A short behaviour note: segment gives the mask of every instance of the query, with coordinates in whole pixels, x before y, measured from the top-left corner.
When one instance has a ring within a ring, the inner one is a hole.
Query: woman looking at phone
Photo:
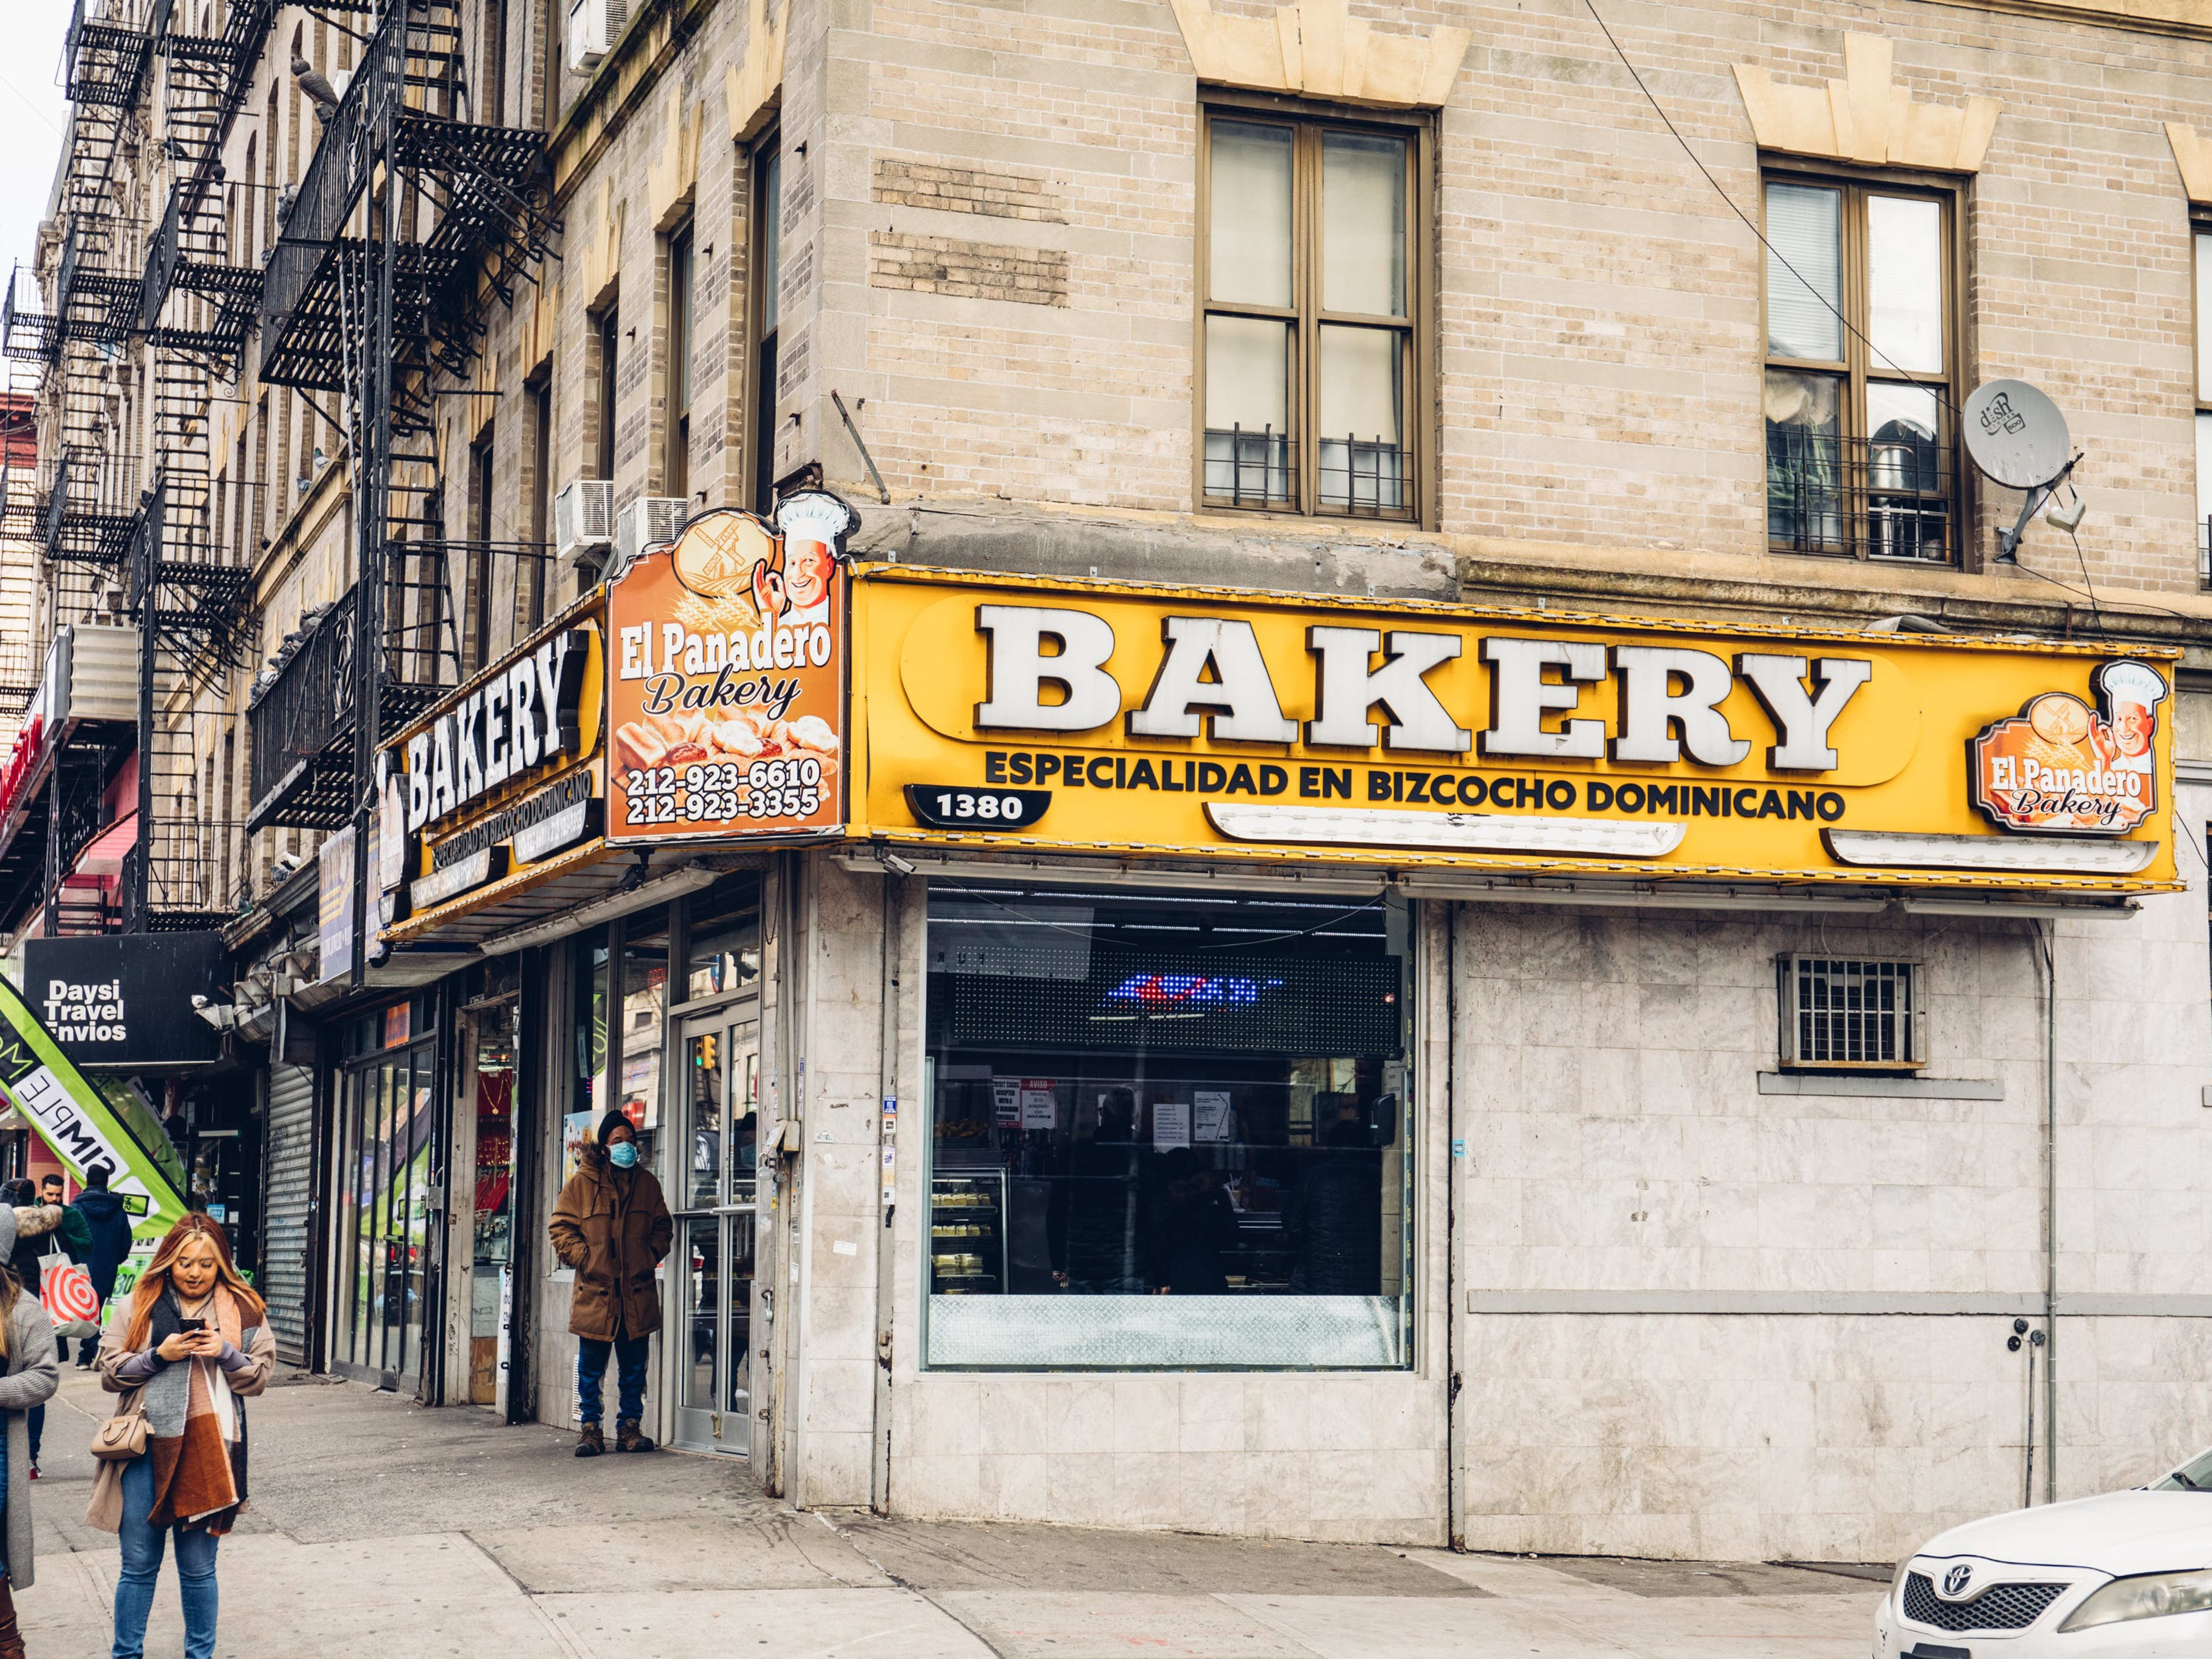
[[[87,1522],[119,1534],[121,1565],[114,1601],[112,1659],[140,1659],[166,1544],[173,1534],[187,1659],[211,1659],[217,1633],[217,1540],[229,1530],[247,1495],[242,1399],[264,1391],[276,1352],[261,1300],[234,1267],[224,1230],[204,1213],[185,1215],[164,1237],[130,1296],[112,1315],[95,1360],[105,1389],[121,1396],[114,1416],[146,1415],[145,1452],[132,1459],[100,1462]]]

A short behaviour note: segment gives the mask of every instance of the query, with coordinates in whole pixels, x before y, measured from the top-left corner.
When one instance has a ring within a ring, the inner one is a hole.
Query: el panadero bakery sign
[[[849,506],[828,492],[808,491],[785,497],[771,520],[734,509],[708,513],[691,521],[676,543],[632,559],[609,586],[607,622],[616,663],[610,680],[611,776],[607,840],[615,845],[836,835],[844,827],[848,584],[842,565],[844,541],[856,520]]]
[[[2156,668],[2139,660],[2108,662],[2092,674],[2097,707],[2067,691],[2046,691],[2027,702],[2018,715],[1992,723],[1975,738],[1971,747],[1970,772],[1975,805],[1994,822],[2010,830],[2056,835],[2113,836],[2128,836],[2149,820],[2160,807],[2155,747],[2160,707],[2170,696],[2166,681]]]
[[[1515,879],[1568,875],[2143,893],[2172,888],[2171,651],[2143,649],[2125,659],[2077,644],[1597,617],[1464,605],[1024,577],[872,564],[853,575],[854,836],[968,847],[1462,869]],[[646,673],[667,672],[676,637],[668,633]]]

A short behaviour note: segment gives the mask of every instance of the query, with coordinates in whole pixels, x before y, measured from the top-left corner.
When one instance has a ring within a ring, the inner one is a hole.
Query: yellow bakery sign
[[[1958,637],[1620,619],[1512,609],[1032,579],[870,565],[854,575],[854,836],[959,846],[1465,867],[1492,871],[2142,891],[2172,886],[2170,699],[2172,654]],[[2129,818],[2081,806],[2088,792],[2116,787],[2161,807]],[[2112,720],[2055,719],[2052,710],[2118,706]],[[2029,753],[2011,732],[2040,712]]]

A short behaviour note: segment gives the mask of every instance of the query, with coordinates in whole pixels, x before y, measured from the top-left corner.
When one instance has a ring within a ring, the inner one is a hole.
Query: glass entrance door
[[[507,1320],[512,1296],[512,1171],[515,1002],[509,1000],[481,1008],[463,1029],[465,1109],[473,1115],[472,1265],[470,1284],[468,1401],[503,1410],[508,1358]]]
[[[674,1185],[681,1207],[677,1220],[678,1273],[681,1279],[676,1421],[676,1443],[690,1448],[743,1453],[750,1449],[750,1310],[755,1250],[755,1179],[760,1093],[760,1060],[756,1005],[750,1000],[736,1007],[687,1022],[682,1029],[678,1089],[684,1120]]]
[[[337,1244],[335,1369],[407,1392],[420,1382],[425,1282],[429,1262],[433,1048],[424,1041],[383,1053],[345,1069],[337,1139],[339,1218]]]

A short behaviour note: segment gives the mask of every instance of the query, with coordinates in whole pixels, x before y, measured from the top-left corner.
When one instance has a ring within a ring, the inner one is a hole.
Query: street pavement
[[[429,1411],[356,1385],[301,1377],[275,1387],[251,1407],[252,1504],[222,1550],[221,1656],[353,1659],[368,1653],[534,1659],[1460,1659],[1466,1654],[1605,1659],[1863,1659],[1886,1572],[1857,1576],[1790,1567],[1456,1555],[1447,1552],[1008,1525],[917,1524],[848,1512],[800,1514],[757,1495],[740,1462],[675,1454],[574,1460],[570,1436],[534,1425],[508,1427],[467,1407]],[[85,1447],[108,1401],[88,1373],[69,1369],[49,1414],[36,1505],[39,1583],[18,1599],[32,1659],[90,1659],[108,1650],[116,1540],[82,1523],[94,1467]],[[147,1653],[167,1657],[182,1647],[173,1577],[166,1568]]]

